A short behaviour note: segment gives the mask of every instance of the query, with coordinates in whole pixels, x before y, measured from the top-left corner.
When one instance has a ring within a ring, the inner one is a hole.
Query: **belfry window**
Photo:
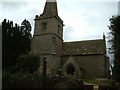
[[[42,30],[46,30],[47,26],[47,24],[48,23],[44,22],[42,24]]]

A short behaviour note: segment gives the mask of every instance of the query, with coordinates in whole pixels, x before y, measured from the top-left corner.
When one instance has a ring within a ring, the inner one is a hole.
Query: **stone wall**
[[[102,77],[105,77],[106,73],[106,69],[105,65],[106,67],[105,63],[106,64],[105,60],[105,56],[103,55],[86,55],[82,56],[71,56],[75,58],[74,59],[79,66],[79,67],[83,69],[84,75],[84,77],[89,78],[95,78],[100,77],[98,78]],[[62,65],[64,65],[67,60],[68,60],[70,56],[63,56],[62,59]]]
[[[35,20],[35,28],[34,35],[40,35],[53,33],[57,35],[62,39],[63,37],[63,24],[58,21],[55,17],[51,17],[45,18],[37,17]],[[42,27],[43,23],[46,23],[46,29],[43,29],[43,25]]]
[[[55,55],[40,55],[40,67],[39,71],[42,72],[43,64],[42,66],[44,57],[48,59],[46,59],[47,61],[47,62],[46,69],[47,67],[46,73],[49,74],[56,74],[56,73],[58,69],[59,67],[60,69],[61,63],[61,58],[60,58]]]
[[[34,36],[33,40],[32,41],[32,53],[38,55],[42,55],[40,54],[44,55],[43,54],[49,55],[47,54],[55,54],[60,57],[61,57],[62,51],[62,42],[63,44],[62,39],[60,39],[57,35],[53,34],[46,34],[44,35]]]

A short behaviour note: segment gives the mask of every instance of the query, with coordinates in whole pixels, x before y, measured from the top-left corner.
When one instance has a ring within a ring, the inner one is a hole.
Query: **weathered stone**
[[[62,20],[58,15],[57,7],[57,3],[56,0],[54,1],[56,2],[48,2],[46,1],[45,7],[43,12],[39,17],[38,14],[35,18],[35,26],[34,35],[32,41],[32,53],[41,57],[41,64],[45,56],[47,59],[47,74],[53,74],[55,75],[58,70],[58,69],[62,67],[62,70],[63,74],[70,74],[74,75],[75,78],[94,78],[107,77],[109,73],[109,61],[106,55],[106,50],[105,37],[104,35],[103,39],[95,40],[82,41],[74,42],[63,42],[63,27],[64,25]],[[40,72],[42,72],[42,63],[40,67]]]

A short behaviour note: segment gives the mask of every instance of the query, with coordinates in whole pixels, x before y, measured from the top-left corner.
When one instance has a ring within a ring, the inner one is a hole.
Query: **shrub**
[[[41,87],[41,76],[38,72],[38,71],[40,64],[40,58],[36,56],[30,55],[23,55],[19,57],[17,62],[15,66],[10,66],[12,67],[3,70],[2,77],[3,75],[2,80],[3,81],[2,86],[4,88],[33,88],[37,87],[35,88]]]
[[[17,64],[15,66],[9,67],[11,68],[7,71],[9,71],[14,74],[15,73],[20,72],[25,73],[29,73],[33,74],[36,70],[37,72],[40,66],[40,58],[38,56],[28,55],[23,55],[19,57],[17,61]]]
[[[27,73],[18,73],[20,72],[10,75],[8,78],[6,78],[4,76],[3,81],[3,88],[40,88],[41,86],[41,81],[40,83],[41,79],[41,75],[37,73],[38,74],[33,73],[35,74]]]

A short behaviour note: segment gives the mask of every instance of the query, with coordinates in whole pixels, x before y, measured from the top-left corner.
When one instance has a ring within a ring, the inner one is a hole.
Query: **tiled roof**
[[[94,54],[104,54],[105,52],[105,50],[106,48],[104,39],[100,39],[96,40],[90,40],[84,41],[70,42],[64,42],[63,47],[63,55],[79,55]]]

